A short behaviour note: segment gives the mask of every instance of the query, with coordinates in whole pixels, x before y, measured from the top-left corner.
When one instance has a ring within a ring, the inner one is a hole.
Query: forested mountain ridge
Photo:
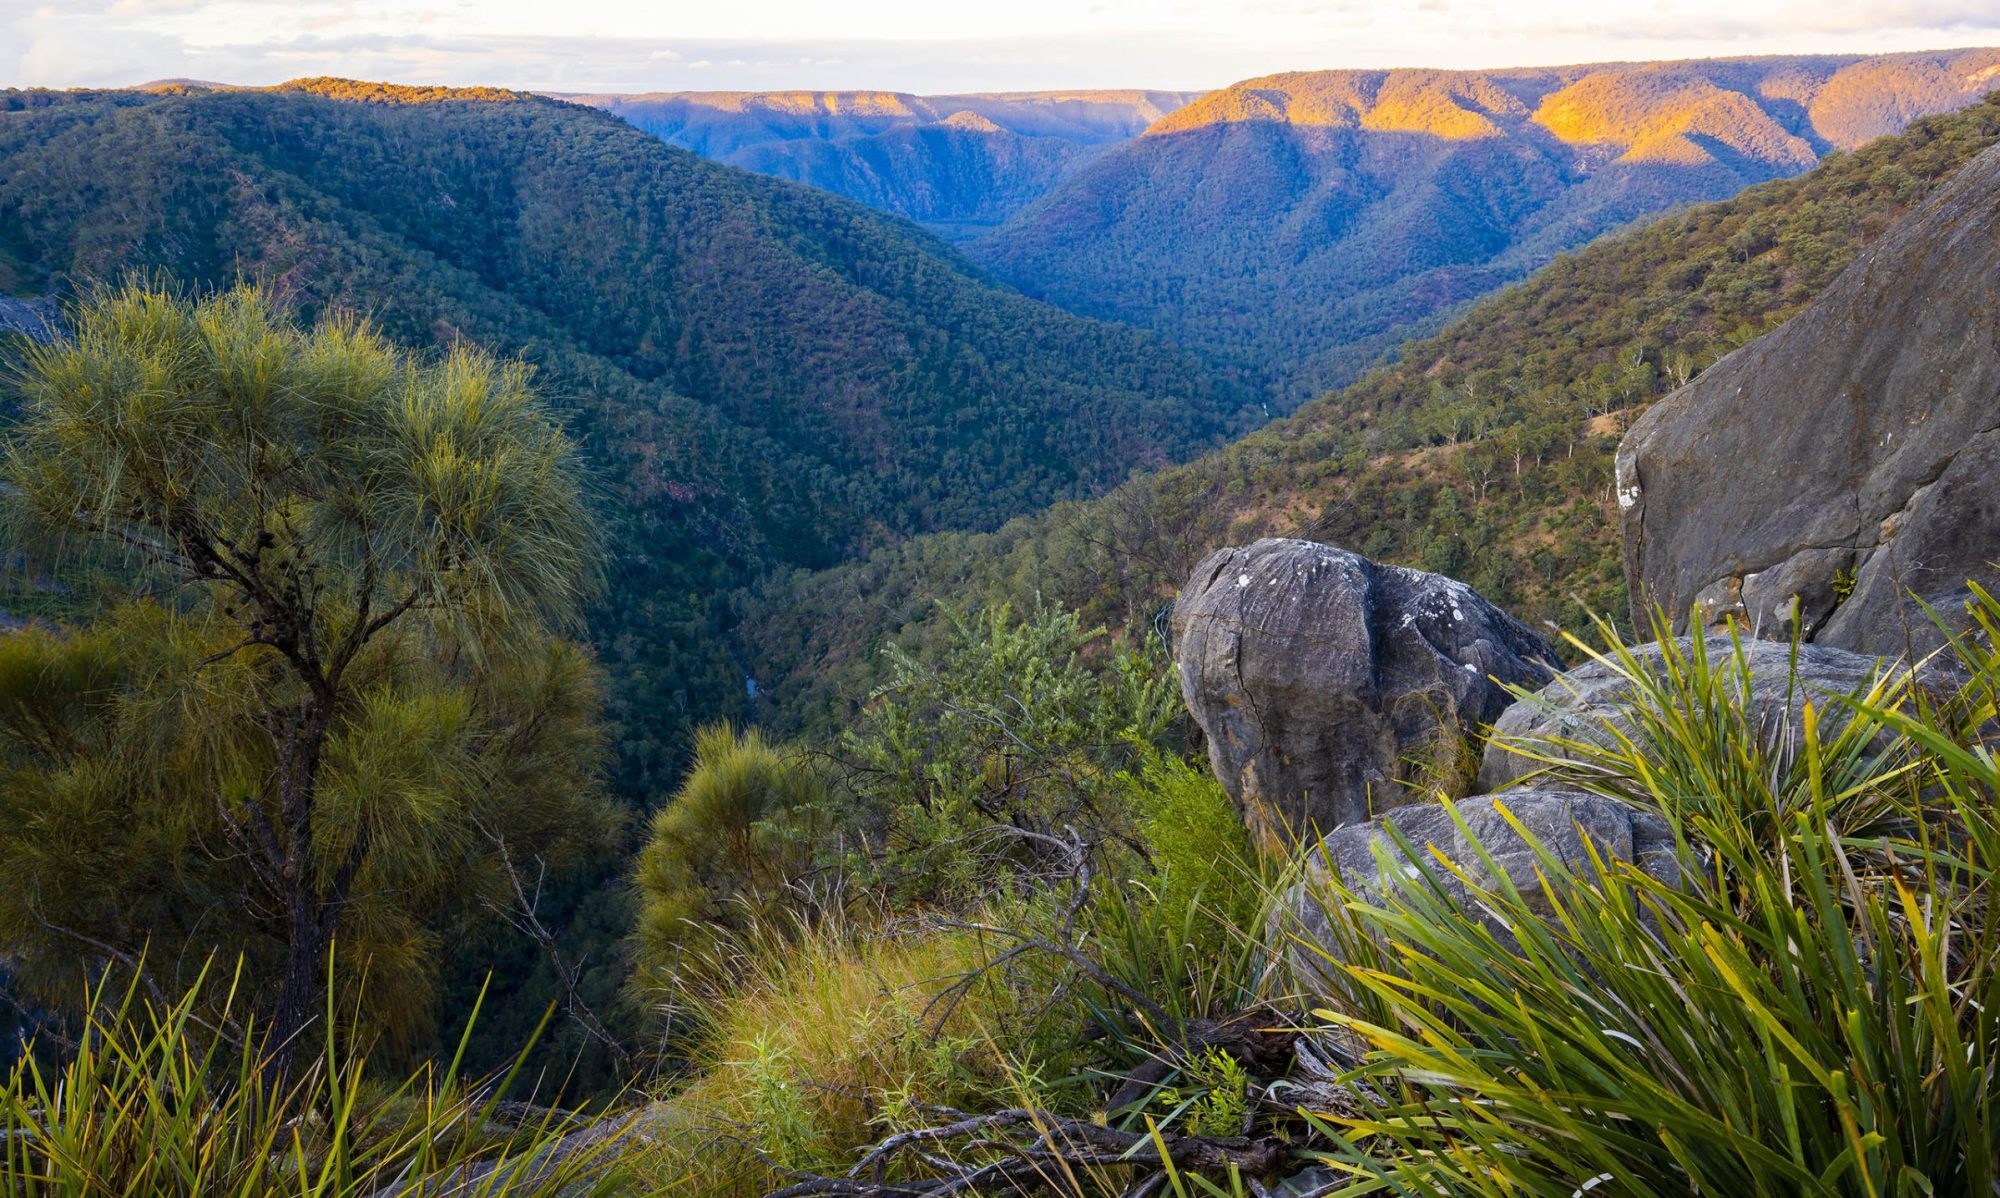
[[[582,95],[569,97],[605,109],[670,142],[721,162],[813,185],[928,224],[940,233],[959,234],[985,229],[1017,213],[1111,144],[1134,136],[1201,93],[1137,90],[1082,90],[1062,92],[982,93],[924,96],[892,91],[694,92]]]
[[[0,285],[18,294],[60,293],[132,272],[161,272],[194,289],[259,278],[311,313],[329,304],[365,313],[403,344],[442,347],[463,338],[535,363],[541,389],[562,402],[600,480],[613,554],[610,589],[593,625],[614,686],[626,783],[638,787],[671,762],[688,723],[742,709],[747,699],[722,600],[770,565],[822,565],[909,532],[984,525],[1117,482],[1137,463],[1163,464],[1219,437],[1233,406],[1190,361],[1144,334],[1080,319],[998,288],[921,231],[827,194],[706,162],[587,107],[507,93],[464,94],[309,80],[277,90],[0,94]]]
[[[1264,384],[1287,406],[1350,380],[1378,354],[1442,314],[1615,227],[1686,203],[1724,198],[1753,183],[1803,172],[1828,151],[1851,149],[1924,115],[1951,111],[2000,84],[2000,49],[1918,54],[1730,59],[1463,72],[1428,70],[1295,72],[1249,80],[1201,97],[1096,159],[1022,215],[967,248],[1003,278],[1072,310],[1155,328]]]
[[[986,534],[919,537],[836,570],[797,574],[768,590],[748,623],[775,712],[796,726],[844,718],[846,697],[865,693],[882,643],[919,643],[936,634],[935,603],[1047,602],[1135,632],[1153,628],[1161,605],[1209,550],[1269,535],[1299,535],[1460,578],[1522,618],[1585,632],[1593,615],[1622,619],[1627,611],[1611,461],[1618,436],[1643,407],[1800,310],[1892,223],[2000,135],[2000,96],[1924,121],[1851,153],[1832,153],[1814,170],[1652,222],[1559,257],[1526,281],[1480,303],[1438,335],[1403,346],[1396,361],[1209,456]]]

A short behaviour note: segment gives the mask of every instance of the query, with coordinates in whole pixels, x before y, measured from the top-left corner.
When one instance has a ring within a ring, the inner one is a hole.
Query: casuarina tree
[[[12,880],[0,902],[0,936],[29,979],[59,989],[62,964],[82,958],[140,971],[219,951],[242,954],[263,999],[275,1070],[284,1071],[303,1030],[326,1008],[328,978],[365,972],[376,1017],[391,1028],[423,1021],[441,939],[514,892],[510,879],[588,847],[610,824],[598,783],[597,679],[588,652],[567,641],[598,566],[572,447],[532,392],[526,370],[462,348],[427,359],[396,349],[359,321],[331,315],[302,328],[257,289],[193,301],[134,286],[79,308],[68,337],[31,350],[19,375],[24,411],[5,464],[16,537],[41,577],[74,581],[109,571],[119,598],[74,623],[13,633],[0,648],[0,867]]]

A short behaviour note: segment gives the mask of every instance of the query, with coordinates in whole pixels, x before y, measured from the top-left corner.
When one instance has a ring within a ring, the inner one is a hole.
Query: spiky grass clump
[[[1406,883],[1371,907],[1333,881],[1320,900],[1344,927],[1345,962],[1327,962],[1346,990],[1325,1018],[1372,1049],[1363,1074],[1383,1104],[1365,1117],[1320,1120],[1359,1193],[1741,1195],[1993,1194],[2000,1177],[2000,1120],[1994,1075],[2000,1061],[2000,913],[1990,899],[2000,872],[2000,767],[1976,734],[1992,720],[2000,663],[1991,638],[2000,607],[1980,596],[1982,633],[1956,645],[1973,679],[1942,703],[1890,676],[1849,697],[1809,703],[1791,737],[1751,709],[1747,654],[1666,643],[1657,664],[1615,644],[1601,657],[1624,675],[1634,702],[1629,727],[1537,750],[1574,759],[1566,781],[1655,808],[1669,820],[1687,853],[1678,889],[1620,862],[1571,867],[1541,851],[1539,894],[1488,883],[1456,902],[1403,864],[1456,869],[1420,849],[1388,850]],[[1518,943],[1502,943],[1476,909],[1499,915]]]
[[[483,1085],[460,1074],[462,1053],[441,1069],[429,1066],[386,1087],[330,1033],[320,1054],[281,1080],[271,1077],[258,1035],[229,1023],[237,986],[218,996],[206,974],[186,995],[158,1002],[135,982],[120,993],[100,986],[83,1027],[56,1067],[44,1067],[30,1052],[8,1072],[0,1089],[0,1192],[18,1198],[103,1198],[231,1195],[240,1198],[351,1198],[397,1192],[449,1192],[482,1198],[541,1198],[612,1191],[616,1127],[585,1125],[550,1109],[510,1122],[502,1107],[514,1074]]]

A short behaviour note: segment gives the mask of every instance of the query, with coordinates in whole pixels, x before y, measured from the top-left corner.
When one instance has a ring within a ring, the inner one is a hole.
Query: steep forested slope
[[[311,311],[332,304],[366,313],[406,344],[440,347],[462,337],[536,362],[542,389],[563,403],[597,468],[611,528],[611,589],[597,621],[599,647],[615,674],[627,782],[643,787],[689,721],[727,714],[747,701],[720,598],[771,564],[824,565],[906,533],[985,525],[1118,482],[1135,462],[1162,465],[1221,433],[1226,405],[1190,363],[1143,334],[1082,320],[994,287],[927,235],[832,196],[708,163],[590,108],[505,93],[462,94],[321,81],[270,91],[0,95],[0,278],[16,293],[60,292],[132,271],[162,272],[190,288],[261,278]]]
[[[1264,535],[1302,535],[1461,578],[1520,616],[1580,630],[1594,614],[1622,619],[1626,609],[1611,461],[1618,435],[1643,406],[1797,312],[1889,225],[1982,149],[2000,141],[2000,96],[1958,113],[1924,120],[1851,154],[1831,154],[1816,170],[1598,240],[1479,305],[1438,335],[1403,347],[1396,362],[1213,455],[1129,484],[1095,501],[1065,504],[989,535],[920,537],[837,570],[795,576],[766,592],[749,622],[775,711],[788,722],[809,725],[865,692],[877,647],[891,637],[922,638],[935,601],[1059,602],[1117,627],[1147,628],[1198,559],[1214,548]]]
[[[722,162],[807,183],[919,221],[948,236],[983,231],[1025,208],[1112,143],[1129,139],[1200,93],[1129,90],[921,95],[887,92],[697,92],[578,96],[573,98],[605,109],[670,142]]]
[[[1107,151],[1010,224],[971,244],[970,253],[1017,286],[1071,309],[1158,329],[1269,386],[1285,406],[1350,379],[1380,351],[1424,328],[1427,319],[1524,275],[1559,252],[1632,220],[1688,202],[1724,198],[1756,182],[1798,174],[1831,149],[1851,149],[1923,115],[1953,110],[2000,84],[2000,50],[1867,57],[1768,58],[1467,72],[1417,70],[1303,72],[1252,79],[1210,94],[1157,121],[1142,137]]]

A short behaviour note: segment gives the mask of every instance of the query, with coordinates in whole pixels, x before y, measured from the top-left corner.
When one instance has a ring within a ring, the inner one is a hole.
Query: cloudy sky
[[[422,82],[566,90],[869,88],[934,92],[1071,86],[1201,88],[1284,69],[1410,65],[1472,67],[1757,53],[1862,52],[2000,44],[1999,0],[1237,0],[705,0],[0,0],[0,86],[119,85],[175,76],[259,85],[315,73]]]

